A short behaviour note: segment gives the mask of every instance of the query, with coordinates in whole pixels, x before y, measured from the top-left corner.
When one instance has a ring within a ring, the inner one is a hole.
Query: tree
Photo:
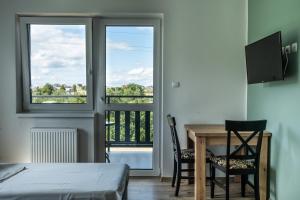
[[[66,91],[65,85],[63,85],[65,84],[61,85],[60,90],[65,91]]]
[[[129,95],[140,96],[144,96],[145,94],[145,87],[134,83],[130,83],[130,84],[123,86],[125,90],[124,89],[125,94]]]
[[[54,90],[54,88],[51,84],[47,83],[41,88],[42,95],[52,95],[52,94]]]
[[[58,93],[60,94],[58,95],[66,95],[66,88],[64,84],[62,85],[61,86]]]
[[[42,89],[41,88],[37,86],[38,87],[33,88],[32,93],[32,95],[36,96],[37,95],[42,95]]]
[[[77,91],[77,87],[74,83],[72,87],[73,94],[75,94]]]
[[[111,97],[110,99],[110,103],[151,103],[153,99],[149,98],[139,98],[133,97],[129,98],[125,96],[146,96],[146,89],[144,86],[133,83],[129,83],[131,84],[124,85],[120,87],[108,87],[106,90],[107,95],[110,96],[123,96],[121,97]]]

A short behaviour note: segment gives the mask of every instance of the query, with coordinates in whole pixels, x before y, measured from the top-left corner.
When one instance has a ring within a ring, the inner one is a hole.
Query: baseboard
[[[160,181],[163,182],[168,182],[172,181],[172,177],[160,177]]]
[[[230,181],[235,183],[239,183],[240,181],[240,177],[236,176],[234,177],[230,177]],[[172,181],[172,177],[160,177],[160,181],[163,182],[168,182]],[[216,177],[216,179],[221,180],[225,180],[225,177]],[[209,179],[209,177],[205,177],[208,179]],[[181,180],[184,181],[186,180]]]

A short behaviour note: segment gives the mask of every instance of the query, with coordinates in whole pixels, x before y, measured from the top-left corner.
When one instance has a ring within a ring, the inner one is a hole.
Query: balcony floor
[[[152,169],[152,156],[153,148],[151,147],[111,147],[110,149],[109,156],[111,163],[125,163],[129,165],[131,169]]]

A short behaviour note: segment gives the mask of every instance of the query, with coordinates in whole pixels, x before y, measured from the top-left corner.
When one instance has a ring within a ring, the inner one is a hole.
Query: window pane
[[[154,36],[154,28],[151,26],[106,26],[106,103],[153,103],[153,58]]]
[[[40,103],[75,103],[83,104],[87,103],[86,78],[86,29],[85,25],[30,25],[30,65],[31,97],[31,103],[37,104]]]

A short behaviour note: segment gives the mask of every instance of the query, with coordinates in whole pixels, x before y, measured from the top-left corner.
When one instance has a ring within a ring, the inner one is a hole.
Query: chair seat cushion
[[[255,169],[254,161],[250,160],[232,159],[230,159],[230,161],[229,165],[230,165],[229,169]],[[220,166],[226,168],[226,156],[212,156],[211,159],[211,161],[215,164]]]
[[[182,149],[181,152],[181,159],[186,160],[194,160],[195,154],[194,149]],[[208,150],[206,150],[206,155],[207,159],[210,159],[211,158],[213,154]]]
[[[193,149],[182,149],[181,152],[181,159],[188,160],[193,160],[195,155],[195,154]]]

